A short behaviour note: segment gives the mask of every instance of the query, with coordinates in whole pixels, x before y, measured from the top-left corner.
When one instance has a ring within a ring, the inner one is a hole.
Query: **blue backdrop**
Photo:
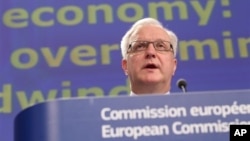
[[[188,83],[188,91],[232,90],[237,89],[250,89],[249,65],[250,51],[250,21],[248,17],[250,1],[210,0],[205,1],[197,0],[188,1],[182,0],[177,1],[173,0],[166,1],[160,0],[137,1],[127,0],[114,1],[88,0],[82,1],[78,0],[64,1],[54,0],[32,1],[28,0],[24,1],[8,1],[0,0],[0,15],[1,19],[0,30],[0,140],[8,141],[13,139],[13,120],[17,113],[31,105],[51,99],[64,97],[111,96],[126,95],[129,91],[128,81],[121,68],[121,56],[119,44],[122,37],[128,29],[135,21],[144,17],[152,17],[161,21],[167,27],[175,32],[179,38],[178,63],[178,68],[173,80],[171,92],[180,92],[175,83],[180,78],[185,78]]]

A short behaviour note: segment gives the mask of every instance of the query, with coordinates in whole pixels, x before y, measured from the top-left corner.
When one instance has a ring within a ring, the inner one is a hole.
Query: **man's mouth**
[[[153,64],[148,64],[143,67],[145,69],[157,69],[159,67],[157,65]]]

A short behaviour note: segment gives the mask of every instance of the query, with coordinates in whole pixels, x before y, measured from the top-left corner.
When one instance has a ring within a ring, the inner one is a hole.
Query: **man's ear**
[[[124,59],[122,61],[122,68],[126,76],[127,75],[128,75],[127,65],[127,61],[128,60]]]
[[[172,75],[174,76],[177,66],[177,59],[174,59],[173,62],[173,71]]]

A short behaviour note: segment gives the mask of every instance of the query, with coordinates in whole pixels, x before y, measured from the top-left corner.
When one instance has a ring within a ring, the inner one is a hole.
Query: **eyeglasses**
[[[152,43],[156,51],[167,52],[172,51],[170,52],[174,52],[173,49],[173,47],[171,43],[167,41],[163,41],[159,40],[161,41],[156,41],[152,42],[148,41],[134,41],[130,43],[128,48],[127,53],[131,53],[136,52],[144,51],[148,48],[149,44],[151,44]]]

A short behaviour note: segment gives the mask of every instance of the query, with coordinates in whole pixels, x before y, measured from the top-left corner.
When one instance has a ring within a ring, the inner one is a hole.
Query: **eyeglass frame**
[[[133,46],[132,48],[132,43],[135,42],[141,42],[146,43],[147,46],[146,46],[145,50],[140,50],[143,51],[144,51],[148,48],[151,43],[152,43],[153,46],[156,51],[162,51],[169,52],[170,51],[174,53],[174,51],[172,43],[169,41],[160,40],[154,41],[148,41],[138,40],[134,40],[136,41],[132,41],[129,45],[128,50],[127,48],[127,53],[129,53],[140,52],[140,51],[128,51],[131,49],[132,50]],[[160,42],[164,42],[162,43],[166,42],[169,43],[170,47],[170,49],[164,50],[160,50],[155,47],[155,44]]]

